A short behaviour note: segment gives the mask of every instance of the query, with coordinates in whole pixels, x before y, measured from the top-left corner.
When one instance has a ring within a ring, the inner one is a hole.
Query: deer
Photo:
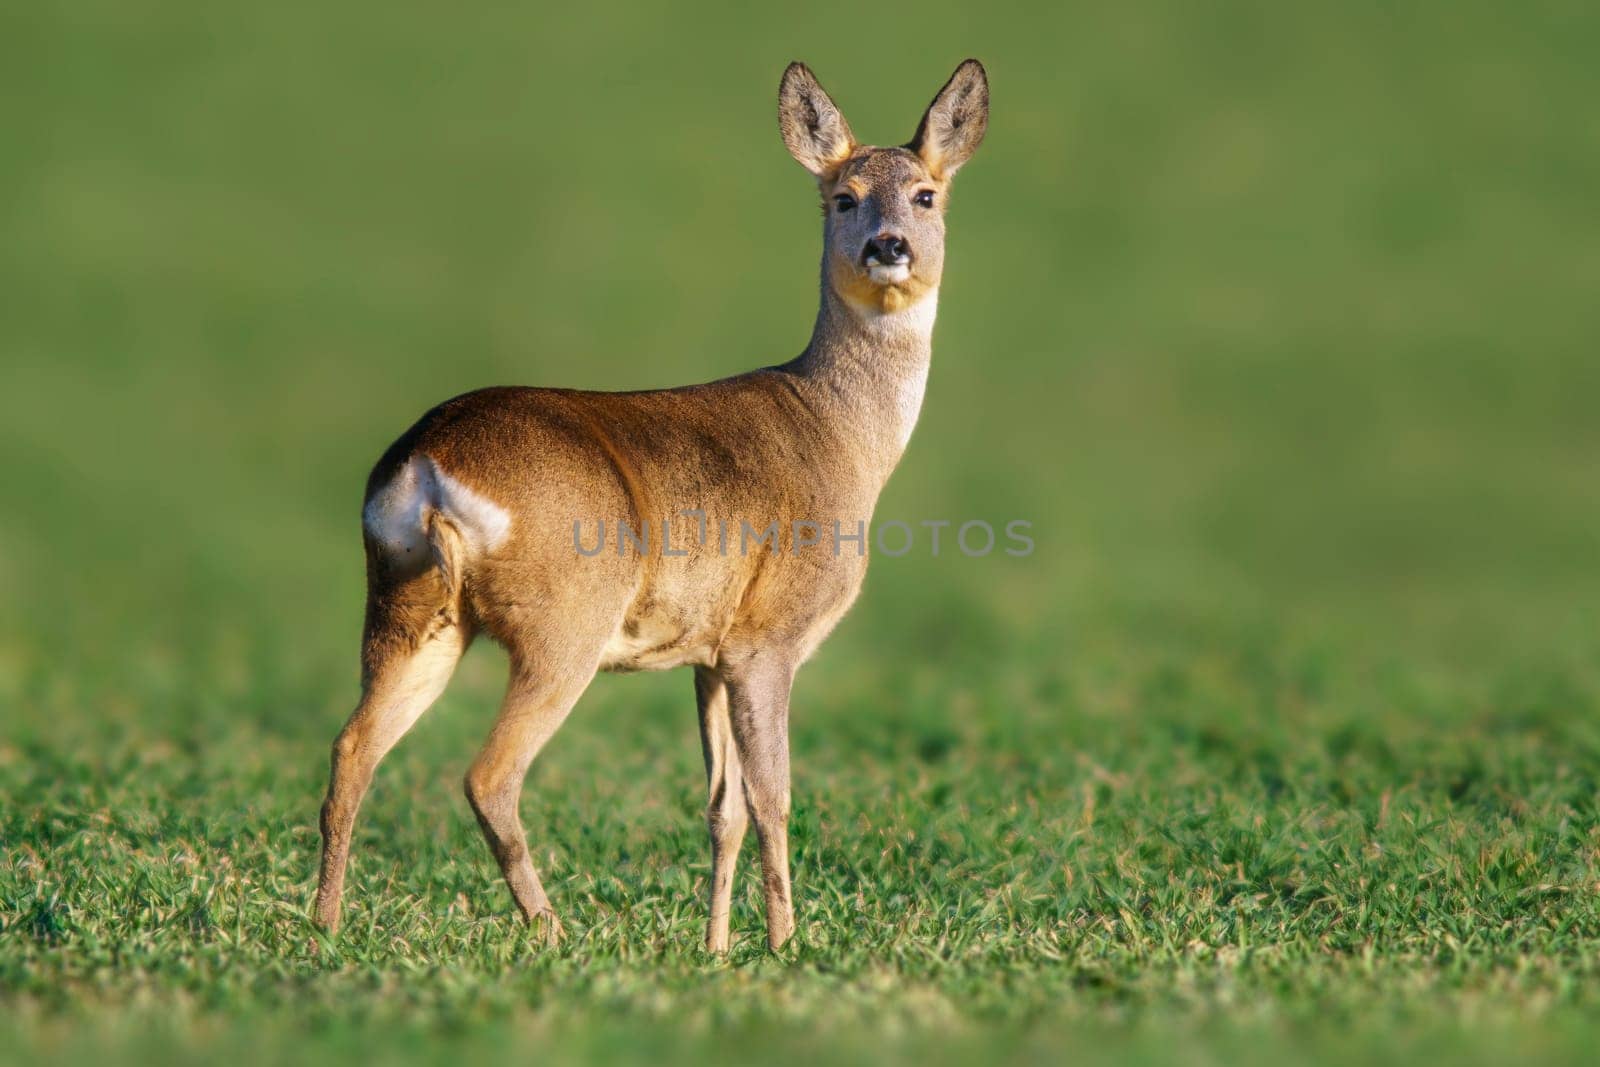
[[[563,930],[532,860],[518,808],[528,770],[597,673],[692,667],[707,781],[711,860],[706,951],[727,953],[736,860],[752,820],[758,839],[768,950],[779,950],[795,931],[788,843],[791,802],[789,722],[792,680],[856,599],[867,569],[865,526],[912,433],[924,397],[944,256],[946,206],[952,179],[985,137],[990,100],[986,71],[971,58],[960,64],[928,106],[910,142],[890,148],[859,144],[840,110],[805,64],[791,63],[780,80],[778,116],[783,144],[818,184],[824,215],[819,307],[808,345],[790,361],[703,384],[630,393],[500,386],[467,393],[431,408],[384,452],[369,475],[361,513],[367,575],[359,703],[333,743],[329,783],[320,816],[322,847],[314,920],[329,936],[337,931],[354,821],[380,761],[441,695],[467,647],[482,634],[507,649],[510,676],[497,719],[465,776],[465,795],[520,913],[546,943],[559,941]],[[843,523],[845,548],[796,535],[790,547],[725,545],[707,532],[707,518],[764,531],[774,522]],[[578,533],[608,520],[631,531],[613,550],[588,552]],[[634,538],[654,521],[659,537]]]

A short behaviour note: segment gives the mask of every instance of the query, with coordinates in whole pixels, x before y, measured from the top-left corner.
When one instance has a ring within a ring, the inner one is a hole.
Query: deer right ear
[[[975,59],[968,59],[959,66],[928,108],[913,139],[907,146],[921,157],[936,178],[947,179],[972,156],[983,139],[987,125],[989,109],[989,88],[986,73],[981,63]]]
[[[857,145],[845,118],[808,68],[802,63],[794,62],[785,70],[779,91],[779,121],[781,133],[789,152],[799,163],[820,180],[827,180],[834,176]]]

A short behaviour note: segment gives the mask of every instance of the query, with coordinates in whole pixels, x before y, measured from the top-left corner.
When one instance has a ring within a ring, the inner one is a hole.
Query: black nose
[[[874,261],[885,266],[907,263],[911,260],[910,246],[904,239],[895,234],[883,233],[868,239],[863,254],[863,261],[869,264]]]

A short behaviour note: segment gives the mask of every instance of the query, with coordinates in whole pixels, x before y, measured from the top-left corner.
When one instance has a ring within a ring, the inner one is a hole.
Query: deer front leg
[[[738,856],[749,823],[740,761],[730,722],[727,685],[708,668],[700,667],[694,672],[701,734],[708,782],[707,820],[710,834],[712,859],[709,896],[709,917],[705,942],[707,951],[714,953],[726,952],[729,946],[729,925],[733,882]]]
[[[789,699],[794,670],[787,662],[774,658],[758,658],[726,676],[728,691],[731,726],[742,770],[749,812],[755,823],[760,849],[767,921],[769,949],[778,950],[794,931],[786,828],[790,810],[790,783],[788,725]]]

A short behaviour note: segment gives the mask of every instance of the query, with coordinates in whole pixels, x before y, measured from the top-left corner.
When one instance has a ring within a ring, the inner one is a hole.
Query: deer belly
[[[686,665],[710,663],[715,646],[713,638],[670,618],[655,616],[630,614],[612,635],[601,655],[600,670],[619,672],[669,669]]]

